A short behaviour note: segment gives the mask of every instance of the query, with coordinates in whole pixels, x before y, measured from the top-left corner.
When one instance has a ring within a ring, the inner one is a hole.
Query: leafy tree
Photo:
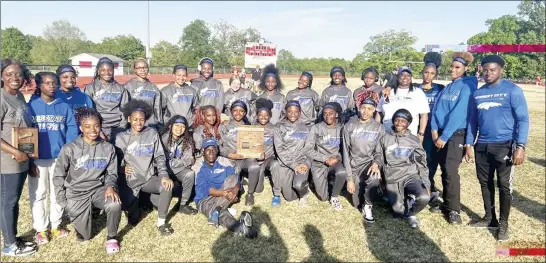
[[[201,58],[213,55],[213,49],[210,42],[211,36],[211,31],[203,20],[198,19],[193,21],[187,26],[183,29],[183,33],[179,40],[178,44],[182,47],[183,52],[182,59],[183,63],[184,63],[190,67],[195,67],[198,63]]]
[[[94,48],[96,53],[109,54],[114,55],[123,59],[127,61],[131,61],[139,57],[145,57],[145,47],[142,43],[141,40],[131,35],[118,35],[114,37],[107,37],[103,39],[101,43]]]
[[[30,61],[30,52],[32,48],[32,44],[29,38],[22,33],[17,27],[11,27],[1,31],[2,44],[1,55],[4,58],[10,58],[18,60],[27,63]]]
[[[152,66],[165,66],[172,67],[176,64],[180,62],[181,58],[181,51],[180,47],[169,42],[163,40],[158,43],[151,48],[152,55],[151,62]]]
[[[37,55],[47,57],[52,60],[48,63],[60,64],[59,63],[67,63],[69,58],[80,53],[85,46],[85,42],[86,36],[80,29],[69,22],[65,20],[60,20],[52,22],[52,24],[46,27],[43,33],[43,37],[44,41],[38,41],[37,45],[46,45],[49,47],[41,47],[37,50],[47,51],[53,50],[54,54],[35,54]]]

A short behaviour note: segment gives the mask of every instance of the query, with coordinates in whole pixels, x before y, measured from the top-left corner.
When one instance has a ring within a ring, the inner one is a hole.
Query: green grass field
[[[451,226],[440,215],[424,210],[418,215],[422,227],[418,230],[410,229],[406,222],[391,218],[388,206],[379,202],[374,207],[377,222],[372,226],[364,226],[361,214],[351,206],[346,198],[342,198],[343,211],[332,211],[328,202],[321,202],[312,194],[307,208],[300,208],[296,202],[286,203],[283,199],[282,206],[275,208],[271,207],[271,188],[267,182],[265,192],[256,195],[256,204],[253,208],[245,207],[243,203],[234,205],[239,215],[242,210],[252,211],[261,234],[257,239],[249,240],[238,237],[222,228],[217,229],[207,224],[207,219],[202,215],[190,216],[178,214],[172,210],[170,220],[176,233],[163,238],[155,228],[157,212],[149,213],[136,228],[129,229],[124,215],[120,226],[121,252],[110,257],[104,253],[104,242],[106,237],[105,218],[97,219],[94,224],[97,234],[94,239],[81,243],[77,242],[74,232],[66,239],[55,239],[40,248],[34,256],[22,258],[1,257],[1,261],[70,261],[74,262],[109,261],[201,261],[355,261],[416,261],[420,262],[453,261],[529,261],[544,262],[545,257],[511,257],[494,255],[497,247],[544,247],[546,239],[545,230],[546,213],[545,204],[545,90],[531,85],[524,87],[530,111],[531,126],[526,162],[516,169],[514,196],[510,219],[510,241],[499,244],[488,230],[466,227],[467,222],[483,215],[483,206],[474,166],[463,162],[460,168],[463,210],[462,214],[463,226]],[[18,230],[26,236],[33,235],[27,188],[25,188],[21,202],[21,209]],[[315,79],[314,87],[320,94],[327,85],[328,79]],[[297,79],[285,79],[285,92],[296,87]],[[350,79],[348,85],[352,90],[361,85],[362,81],[358,79]]]

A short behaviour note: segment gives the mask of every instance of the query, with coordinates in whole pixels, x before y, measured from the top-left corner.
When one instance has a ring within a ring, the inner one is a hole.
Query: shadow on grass
[[[544,159],[537,158],[533,157],[528,157],[528,160],[533,163],[543,167],[546,167],[546,160]]]
[[[513,196],[512,206],[519,210],[528,216],[541,221],[542,223],[546,223],[546,206],[536,201],[530,199],[524,196],[519,192],[514,190],[512,194]]]
[[[324,242],[323,237],[319,230],[315,226],[307,224],[304,228],[303,234],[305,237],[306,242],[309,247],[311,255],[307,258],[301,262],[341,262],[340,260],[327,254],[325,250],[323,242]]]
[[[412,229],[405,220],[393,218],[389,210],[384,208],[378,210],[374,205],[376,223],[363,223],[367,240],[368,247],[372,254],[378,259],[383,262],[398,262],[402,261],[429,262],[449,262],[449,260],[437,244],[424,233],[418,229]]]
[[[282,238],[281,238],[277,229],[273,224],[269,215],[259,207],[253,207],[251,211],[254,226],[260,231],[257,238],[253,239],[248,239],[243,237],[237,236],[233,233],[227,230],[217,239],[211,247],[211,253],[216,262],[245,262],[249,261],[256,262],[286,262],[288,259],[288,249]],[[268,229],[268,235],[264,236],[262,224]]]

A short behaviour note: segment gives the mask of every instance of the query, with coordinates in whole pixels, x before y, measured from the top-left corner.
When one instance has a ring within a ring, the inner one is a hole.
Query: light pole
[[[147,3],[147,39],[146,54],[146,58],[147,60],[149,66],[150,64],[151,55],[150,46],[150,1],[148,0]]]

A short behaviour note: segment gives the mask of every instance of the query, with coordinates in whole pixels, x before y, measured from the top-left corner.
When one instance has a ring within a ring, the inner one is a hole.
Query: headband
[[[301,108],[301,106],[299,102],[297,101],[289,101],[288,103],[287,101],[286,108],[292,107],[290,106],[295,106],[299,108],[300,110]]]
[[[459,62],[466,66],[468,65],[468,63],[464,58],[460,57],[456,57],[452,60],[455,61]]]
[[[377,107],[377,104],[374,99],[369,97],[369,98],[364,99],[361,103],[360,105],[365,105],[363,104],[371,105],[375,107]]]
[[[174,67],[174,71],[176,71],[182,69],[182,70],[187,71],[187,67],[184,65],[177,65]]]
[[[404,113],[403,112],[399,112],[395,114],[393,120],[396,118],[398,118],[398,117],[406,119],[408,121],[409,121],[409,117]]]
[[[273,73],[269,73],[265,76],[268,77],[275,77],[277,76]]]
[[[174,123],[179,123],[186,124],[186,122],[183,118],[179,118],[175,120]]]

